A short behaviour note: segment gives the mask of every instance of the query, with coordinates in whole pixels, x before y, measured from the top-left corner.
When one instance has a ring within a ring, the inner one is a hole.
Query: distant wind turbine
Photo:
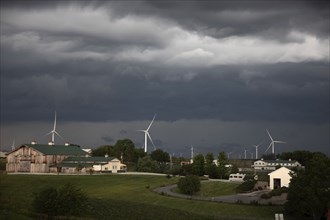
[[[14,138],[11,148],[12,151],[15,150],[15,140]]]
[[[228,160],[230,156],[233,152],[228,152],[227,155]]]
[[[55,141],[55,134],[61,138],[63,140],[64,140],[62,136],[56,131],[56,110],[55,113],[55,118],[54,122],[53,131],[52,129],[49,133],[45,134],[47,135],[51,134],[52,135],[51,137],[51,141],[54,145]]]
[[[147,151],[147,147],[148,137],[154,147],[155,150],[156,148],[153,142],[149,133],[149,130],[154,121],[154,120],[156,116],[156,114],[155,114],[151,122],[146,130],[137,130],[143,132],[144,132],[145,137],[144,150],[146,153]]]
[[[252,145],[256,148],[255,159],[258,159],[258,148],[261,144],[261,143],[257,145]]]
[[[274,140],[273,139],[268,130],[266,129],[267,132],[271,140],[271,142],[269,146],[266,150],[265,152],[267,152],[270,147],[272,147],[272,154],[275,154],[275,143],[286,143],[286,142]]]

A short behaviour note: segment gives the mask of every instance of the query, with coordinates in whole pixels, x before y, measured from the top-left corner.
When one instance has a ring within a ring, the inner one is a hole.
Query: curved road
[[[260,196],[265,193],[269,192],[269,190],[264,190],[256,191],[249,193],[243,193],[232,195],[223,196],[211,197],[189,196],[190,195],[179,194],[172,191],[173,189],[177,187],[177,184],[173,184],[175,185],[171,185],[155,189],[153,190],[157,193],[185,199],[190,199],[206,201],[222,202],[229,203],[246,203],[250,204],[251,202],[256,201],[260,204],[268,204],[270,203],[280,205],[285,204],[286,200],[282,198],[276,199],[274,196],[273,198],[269,200],[261,199]]]

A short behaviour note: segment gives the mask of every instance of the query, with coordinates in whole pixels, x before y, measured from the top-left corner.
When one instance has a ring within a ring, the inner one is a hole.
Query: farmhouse
[[[289,187],[290,182],[291,178],[290,173],[293,172],[289,169],[285,167],[282,167],[268,174],[269,176],[269,187],[271,190],[283,187]]]
[[[67,145],[55,145],[37,144],[33,141],[32,144],[26,144],[22,145],[8,154],[7,157],[6,172],[21,172],[40,173],[59,172],[55,167],[51,167],[51,165],[59,163],[69,156],[84,156],[89,155],[78,146],[66,144]]]
[[[107,155],[104,157],[69,157],[65,159],[60,163],[54,165],[52,165],[57,167],[57,169],[64,173],[76,173],[77,171],[83,173],[87,173],[91,171],[102,172],[112,172],[110,173],[126,172],[127,168],[127,166],[126,165],[121,163],[119,159],[112,157],[108,157]]]
[[[251,167],[252,167],[256,170],[262,170],[269,171],[276,170],[277,167],[285,167],[290,168],[297,167],[301,167],[301,164],[297,161],[289,159],[290,160],[264,160],[263,159],[255,161]]]

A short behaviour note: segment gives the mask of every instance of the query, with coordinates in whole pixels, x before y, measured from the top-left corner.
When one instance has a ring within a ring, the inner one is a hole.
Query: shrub
[[[185,177],[180,179],[178,183],[178,187],[179,189],[183,194],[192,195],[200,190],[201,185],[200,180],[197,176],[187,176]]]
[[[87,198],[85,194],[78,188],[71,184],[64,184],[61,188],[57,189],[53,187],[47,188],[36,194],[33,203],[33,207],[35,212],[46,214],[51,216],[70,215],[79,215],[83,211],[84,211],[87,206]]]

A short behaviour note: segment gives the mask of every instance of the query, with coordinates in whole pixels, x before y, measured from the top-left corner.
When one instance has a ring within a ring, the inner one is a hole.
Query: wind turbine
[[[255,159],[259,158],[258,157],[258,148],[261,144],[261,143],[257,145],[252,145],[256,148]]]
[[[49,133],[45,134],[47,135],[51,134],[52,136],[51,141],[54,145],[55,141],[54,143],[55,135],[55,134],[59,136],[62,140],[64,140],[62,136],[56,131],[56,110],[55,112],[55,118],[54,122],[53,131],[52,129]]]
[[[273,139],[270,134],[268,130],[266,129],[267,132],[271,140],[271,142],[269,146],[266,150],[265,152],[267,152],[270,147],[272,146],[272,154],[275,154],[275,143],[286,143],[286,142],[274,140]]]
[[[15,140],[14,138],[13,143],[11,147],[12,152],[14,149],[15,151]]]
[[[228,160],[229,158],[229,156],[234,152],[228,152],[227,155]]]
[[[149,133],[149,130],[152,124],[153,123],[156,116],[156,114],[155,114],[151,122],[146,130],[137,130],[143,132],[144,132],[145,138],[144,148],[144,152],[147,152],[147,147],[148,137],[154,147],[155,150],[156,148],[153,142]]]

